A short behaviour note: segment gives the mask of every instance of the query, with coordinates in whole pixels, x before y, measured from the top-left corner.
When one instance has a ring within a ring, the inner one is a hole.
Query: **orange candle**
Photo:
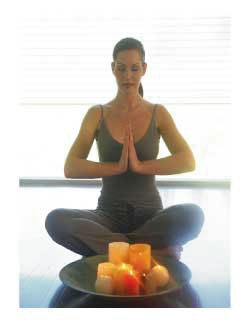
[[[129,262],[132,266],[133,264],[134,269],[141,273],[147,273],[150,271],[151,267],[151,246],[148,244],[134,244],[129,246]]]
[[[131,265],[123,263],[117,267],[117,270],[114,277],[114,288],[115,294],[121,295],[125,295],[125,283],[124,281],[125,275],[129,274],[129,272],[133,270],[132,265]]]
[[[129,243],[123,242],[111,242],[113,243],[109,243],[109,248],[108,246],[109,252],[108,251],[109,258],[109,262],[113,263],[114,264],[128,263],[129,253]]]
[[[140,289],[140,282],[139,280],[133,271],[128,271],[130,272],[125,273],[124,278],[124,291],[125,295],[139,295]]]

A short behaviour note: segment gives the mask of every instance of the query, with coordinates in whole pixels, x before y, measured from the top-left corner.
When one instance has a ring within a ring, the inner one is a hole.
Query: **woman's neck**
[[[128,94],[130,95],[118,93],[113,102],[117,108],[123,112],[132,112],[138,108],[142,103],[143,99],[142,98],[138,93],[134,94]]]

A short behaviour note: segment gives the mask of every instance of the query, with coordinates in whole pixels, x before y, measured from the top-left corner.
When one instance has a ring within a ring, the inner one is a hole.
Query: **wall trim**
[[[37,177],[19,177],[19,187],[35,187],[39,186],[54,187],[60,187],[64,186],[69,187],[73,186],[74,187],[78,186],[81,187],[87,187],[91,186],[96,187],[102,187],[102,179],[77,179],[59,178],[55,177],[55,178],[50,177],[46,178],[46,177],[41,178]],[[156,179],[156,183],[158,187],[181,188],[221,188],[230,189],[231,185],[231,180],[229,179],[168,179],[170,180],[162,179]]]

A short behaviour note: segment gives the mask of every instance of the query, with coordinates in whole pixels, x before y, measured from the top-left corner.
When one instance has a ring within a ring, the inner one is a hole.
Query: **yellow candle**
[[[129,262],[138,272],[143,273],[147,273],[150,271],[151,267],[151,246],[148,244],[134,244],[129,246]]]
[[[109,262],[113,263],[114,264],[128,263],[129,253],[129,243],[123,242],[112,242],[114,243],[109,243]]]
[[[101,275],[114,277],[114,275],[116,271],[117,267],[113,263],[107,262],[103,262],[105,263],[99,263],[98,266],[97,272],[97,276],[99,276]]]

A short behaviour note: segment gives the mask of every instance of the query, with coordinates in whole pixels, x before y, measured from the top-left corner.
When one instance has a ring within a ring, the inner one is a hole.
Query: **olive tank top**
[[[100,201],[111,200],[121,200],[131,204],[134,206],[139,207],[162,208],[162,203],[155,181],[155,175],[145,175],[132,172],[128,166],[128,170],[122,174],[102,177],[102,185],[101,194],[98,200]],[[106,126],[103,113],[103,108],[101,104],[102,114],[100,128],[96,134],[96,139],[99,158],[99,162],[118,162],[121,156],[123,145],[114,139]],[[157,130],[155,118],[155,112],[157,104],[154,104],[151,121],[147,130],[143,137],[135,143],[135,147],[138,159],[142,161],[156,159],[159,151],[159,145],[160,135],[158,130]]]

